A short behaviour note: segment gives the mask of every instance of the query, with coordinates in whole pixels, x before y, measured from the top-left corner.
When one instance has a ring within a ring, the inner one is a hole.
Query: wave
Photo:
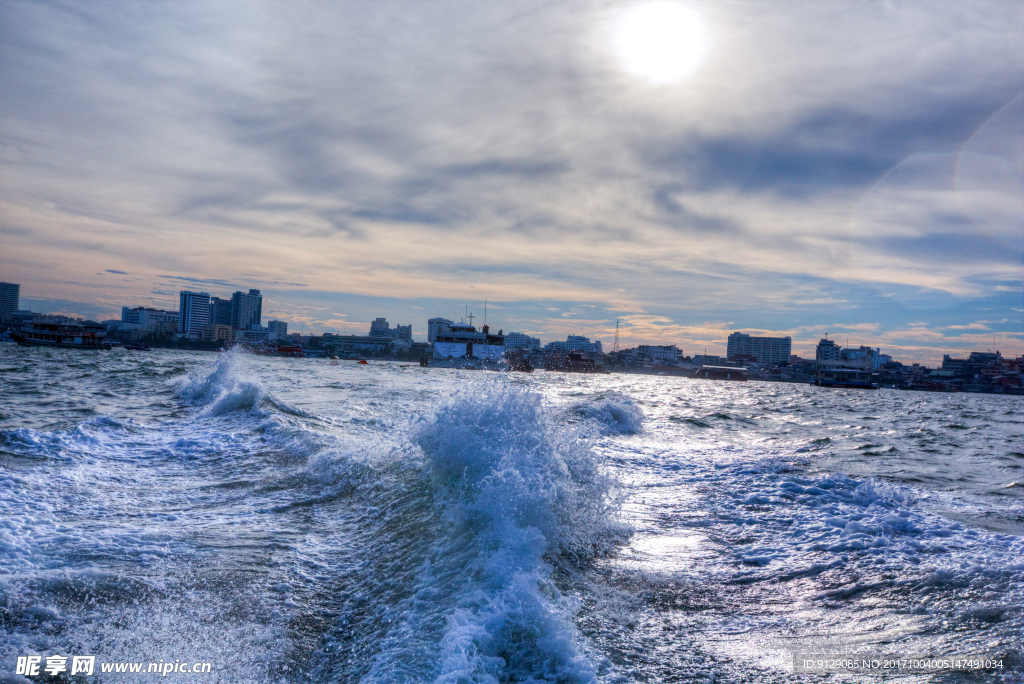
[[[291,406],[273,396],[258,379],[251,377],[243,368],[242,355],[233,349],[221,354],[213,370],[201,369],[194,371],[185,377],[176,379],[176,394],[182,401],[202,407],[200,416],[219,416],[237,411],[256,410],[262,405],[268,405],[282,412],[303,417],[311,417],[306,412]]]
[[[392,454],[376,460],[352,455],[351,468],[319,458],[310,475],[321,482],[328,476],[357,495],[374,487],[365,483],[367,468],[376,468],[388,492],[363,509],[372,545],[359,565],[380,563],[388,567],[385,574],[350,591],[318,670],[337,669],[339,657],[351,668],[358,645],[374,644],[375,652],[360,677],[365,682],[559,681],[588,683],[597,677],[573,622],[581,604],[560,591],[551,575],[556,564],[582,564],[626,541],[629,531],[615,519],[618,506],[616,483],[602,473],[590,444],[578,430],[557,425],[539,396],[508,383],[482,383],[452,396],[429,415],[412,420],[406,448],[391,443]]]
[[[637,406],[631,398],[623,394],[613,392],[601,395],[589,402],[576,404],[569,411],[575,417],[589,421],[598,426],[603,434],[637,434],[642,431],[645,418],[643,411]]]

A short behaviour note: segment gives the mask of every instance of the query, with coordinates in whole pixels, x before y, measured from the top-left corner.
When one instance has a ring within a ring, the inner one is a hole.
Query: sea
[[[1024,397],[830,389],[795,384],[712,381],[660,376],[466,371],[371,359],[369,363],[162,350],[89,352],[4,345],[0,350],[0,681],[297,683],[360,682],[1022,682],[1024,666]],[[95,671],[70,675],[73,657],[93,657]],[[56,656],[51,674],[26,675],[33,655],[44,668]],[[142,674],[116,670],[139,662]]]

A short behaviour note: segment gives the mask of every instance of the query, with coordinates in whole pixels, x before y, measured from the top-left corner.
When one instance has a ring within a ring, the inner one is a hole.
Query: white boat
[[[452,361],[468,362],[477,361],[497,363],[501,361],[506,349],[504,336],[501,330],[496,334],[491,333],[485,324],[479,332],[471,325],[462,322],[451,325],[447,330],[439,333],[433,344],[433,362]]]

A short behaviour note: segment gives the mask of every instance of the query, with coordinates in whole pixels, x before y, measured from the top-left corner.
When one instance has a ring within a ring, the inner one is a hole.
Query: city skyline
[[[691,11],[695,50],[678,74],[639,65],[619,28],[641,2],[519,3],[514,6],[364,3],[265,5],[245,14],[229,5],[113,3],[102,7],[12,2],[0,17],[0,117],[0,280],[22,283],[21,300],[54,312],[112,319],[123,305],[172,308],[181,288],[223,295],[258,287],[264,294],[264,317],[321,330],[360,330],[377,316],[412,324],[421,339],[430,316],[458,317],[466,303],[487,301],[498,326],[550,340],[578,333],[609,344],[619,318],[623,344],[676,344],[688,351],[724,349],[730,332],[793,337],[793,352],[806,357],[823,334],[885,350],[898,359],[934,364],[944,355],[997,348],[1010,357],[1024,354],[1024,133],[1024,10],[1020,3],[822,3],[809,7],[732,2],[676,2]]]
[[[662,339],[657,341],[645,340],[640,340],[632,336],[620,334],[624,329],[618,326],[622,319],[618,319],[616,332],[620,333],[618,338],[622,348],[638,347],[643,345],[660,344],[679,346],[679,353],[686,355],[693,355],[706,354],[713,356],[732,357],[732,353],[749,353],[757,350],[738,347],[733,351],[734,338],[739,345],[752,344],[784,345],[784,350],[790,350],[791,339],[788,335],[784,337],[776,336],[772,331],[758,330],[749,327],[744,330],[730,329],[730,333],[727,337],[727,344],[723,345],[726,351],[720,350],[713,341],[711,347],[705,344],[703,348],[685,348],[677,343]],[[326,329],[305,331],[301,321],[299,330],[292,329],[291,334],[297,334],[322,335],[326,333],[361,335],[363,330],[369,327],[372,335],[374,326],[380,324],[387,325],[387,317],[377,317],[368,323],[364,321],[352,321],[343,328]],[[791,349],[793,357],[813,359],[821,342],[828,341],[829,332],[825,332],[822,338],[815,341],[804,341],[799,348],[794,347]],[[465,315],[461,317],[457,316],[452,320],[467,322],[476,325],[478,329],[487,323],[486,315],[478,315],[467,303],[464,307]],[[860,350],[873,346],[856,339],[851,343],[849,334],[840,341],[833,332],[831,343],[838,348]],[[183,290],[179,292],[179,302],[184,301],[188,297],[198,295],[205,295],[209,297],[212,317],[212,302],[218,298],[210,292]],[[429,341],[429,334],[427,329],[422,333],[412,330],[413,339],[420,342]],[[960,354],[966,355],[983,350],[948,350],[943,353],[943,357]],[[507,332],[527,336],[534,336],[533,332],[509,328]],[[607,347],[606,352],[611,351],[612,345],[611,340],[606,341],[595,337],[590,343],[605,343]],[[769,356],[777,361],[783,360],[782,356],[789,357],[785,354],[779,357],[780,350],[769,351]],[[590,339],[588,335],[579,335],[571,332],[566,334],[567,338],[578,337]],[[917,359],[895,359],[925,365],[929,364]],[[539,340],[544,344],[558,341],[557,334],[554,338]],[[254,294],[261,299],[259,290],[249,288],[249,296]],[[160,307],[151,308],[179,313],[180,305],[178,310]],[[50,311],[45,313],[68,316],[68,312]],[[290,324],[290,321],[271,320],[271,324]],[[427,321],[425,328],[429,329],[429,323],[435,320],[443,320],[443,318],[433,317]],[[494,304],[484,301],[484,309],[485,313],[489,303],[494,311]],[[1003,351],[994,346],[984,351]],[[124,316],[124,311],[132,307],[123,306],[121,316],[122,321]],[[1009,359],[1015,355],[1011,352],[1003,355]],[[772,336],[765,338],[757,338],[757,334]],[[241,292],[235,292],[234,297],[245,294]],[[100,316],[92,316],[97,320],[104,317]],[[402,327],[410,328],[414,326],[403,326],[396,324]],[[886,358],[892,358],[892,354],[888,354]],[[750,340],[752,332],[756,335]],[[492,317],[491,323],[495,328],[494,322]],[[536,335],[545,335],[542,331]],[[932,365],[939,366],[939,362]],[[742,338],[748,338],[745,342]]]

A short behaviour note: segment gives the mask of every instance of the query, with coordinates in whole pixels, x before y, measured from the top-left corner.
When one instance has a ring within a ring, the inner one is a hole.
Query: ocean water
[[[169,682],[790,682],[806,681],[1019,682],[1024,679],[1024,403],[1021,397],[829,390],[805,386],[620,375],[513,374],[427,369],[395,363],[348,364],[210,353],[45,350],[0,346],[0,682],[47,681],[13,674],[19,655],[95,655],[100,662],[211,662],[211,673],[158,677]],[[1000,657],[1002,671],[802,675],[793,673],[794,652]],[[86,681],[155,681],[156,675],[97,673]]]

